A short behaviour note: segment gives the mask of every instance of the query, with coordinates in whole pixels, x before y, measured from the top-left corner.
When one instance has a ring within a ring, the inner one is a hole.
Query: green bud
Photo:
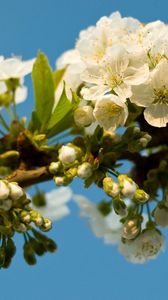
[[[49,167],[49,171],[51,174],[55,175],[60,171],[62,166],[61,162],[57,161],[59,162],[52,162]]]
[[[32,202],[35,206],[40,207],[42,207],[46,205],[46,200],[45,193],[41,191],[37,192],[32,198]]]
[[[30,243],[31,242],[25,242],[24,246],[23,247],[23,253],[25,261],[30,265],[35,265],[36,263],[36,258],[32,247]]]
[[[34,136],[34,141],[39,142],[44,141],[46,139],[46,135],[44,134],[39,134]]]
[[[8,237],[6,244],[6,251],[7,255],[11,258],[15,255],[16,251],[16,247],[14,242],[13,239],[9,238]]]
[[[2,267],[5,261],[6,251],[5,252],[5,247],[1,246],[0,249],[0,267]]]
[[[114,210],[116,213],[117,214],[124,217],[125,216],[127,215],[127,207],[123,200],[119,197],[117,197],[113,199],[113,206]]]
[[[111,208],[111,202],[108,202],[102,201],[98,204],[97,208],[98,206],[98,210],[102,213],[102,215],[106,216],[110,213],[112,209]]]
[[[135,193],[134,194],[133,201],[135,201],[137,203],[145,203],[149,200],[149,196],[144,190],[140,189],[136,189]]]
[[[47,238],[47,239],[44,245],[47,251],[53,253],[58,249],[56,248],[58,248],[56,243],[51,239]]]
[[[42,256],[46,251],[44,246],[43,243],[40,242],[35,239],[36,238],[30,237],[29,241],[30,241],[33,251],[39,256]]]

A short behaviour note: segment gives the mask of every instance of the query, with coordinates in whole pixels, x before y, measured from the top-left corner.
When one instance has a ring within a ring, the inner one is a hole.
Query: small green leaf
[[[46,125],[50,118],[52,111],[55,99],[54,98],[54,83],[53,74],[47,58],[41,51],[38,55],[33,67],[32,77],[33,81],[34,90],[35,98],[35,102],[36,112],[39,119],[42,125],[43,130],[45,129]]]
[[[55,125],[59,123],[59,121],[63,119],[72,108],[72,104],[68,99],[65,92],[65,86],[62,93],[62,94],[56,107],[51,117],[48,125],[48,129],[50,129],[55,126]]]

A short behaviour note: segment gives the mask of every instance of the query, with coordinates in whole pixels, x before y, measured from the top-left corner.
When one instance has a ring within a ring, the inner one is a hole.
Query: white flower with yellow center
[[[81,74],[81,79],[89,85],[89,87],[84,87],[81,92],[85,100],[96,100],[98,99],[107,93],[113,91],[120,97],[120,99],[124,101],[132,95],[131,86],[140,84],[145,82],[149,75],[149,71],[148,66],[149,65],[145,64],[137,68],[133,65],[134,64],[130,65],[130,56],[128,52],[123,48],[125,47],[115,45],[111,48],[109,48],[102,64],[98,65],[90,66]]]
[[[157,127],[166,127],[168,120],[168,59],[162,59],[157,65],[150,75],[150,79],[148,83],[133,87],[133,94],[131,98],[131,101],[139,106],[145,107],[144,114],[145,120],[151,125]]]
[[[127,105],[122,101],[121,101],[119,97],[111,94],[103,96],[100,101],[99,99],[96,103],[95,106],[93,113],[95,118],[100,126],[104,128],[105,130],[110,131],[114,131],[117,127],[122,126],[124,125],[126,120],[128,116],[128,112]]]

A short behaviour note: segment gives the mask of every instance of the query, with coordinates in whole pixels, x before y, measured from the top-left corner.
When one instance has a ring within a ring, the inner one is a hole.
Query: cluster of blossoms
[[[54,175],[54,180],[57,185],[68,185],[76,176],[84,180],[85,184],[90,180],[95,182],[98,186],[103,188],[104,192],[110,197],[110,201],[103,201],[96,205],[82,196],[74,195],[73,198],[79,206],[81,210],[81,215],[88,218],[92,230],[97,237],[103,237],[106,244],[118,244],[119,251],[124,255],[127,260],[133,263],[143,263],[151,259],[156,258],[160,251],[164,249],[165,242],[163,237],[157,226],[165,227],[168,226],[168,215],[167,200],[160,202],[153,211],[153,217],[148,209],[148,216],[142,212],[145,207],[149,208],[150,199],[150,195],[138,187],[138,186],[128,175],[124,174],[117,175],[117,182],[110,176],[100,173],[100,165],[88,155],[84,155],[84,148],[77,147],[76,144],[68,144],[67,146],[63,146],[59,149],[58,162],[52,162],[49,168],[50,172]]]
[[[35,227],[43,231],[47,231],[51,229],[52,225],[51,221],[47,218],[44,218],[38,211],[33,209],[30,205],[30,201],[27,197],[23,189],[15,182],[9,182],[5,180],[0,180],[0,229],[1,235],[0,239],[2,243],[0,249],[0,267],[6,268],[11,264],[11,260],[15,253],[15,245],[13,239],[12,239],[15,233],[19,233],[23,234],[25,239],[24,250],[24,257],[28,264],[32,265],[36,263],[35,254],[39,255],[43,255],[46,251],[53,252],[56,247],[55,243],[50,239],[43,235],[35,229]],[[34,238],[29,234],[30,230],[34,234]]]
[[[157,127],[165,127],[168,121],[168,26],[162,22],[158,21],[146,24],[146,25],[133,18],[122,18],[120,14],[117,12],[108,17],[103,17],[97,22],[96,26],[92,26],[81,32],[76,44],[75,49],[65,52],[57,62],[57,69],[67,68],[63,77],[66,83],[66,92],[70,99],[71,95],[71,89],[78,92],[82,99],[76,112],[74,118],[77,126],[87,126],[94,123],[98,124],[108,131],[114,131],[117,127],[125,125],[129,114],[128,105],[128,101],[139,107],[144,113],[145,120],[151,125]],[[63,84],[62,82],[56,92],[56,99],[58,99],[62,89]]]
[[[168,227],[168,158],[167,153],[168,145],[167,138],[168,108],[168,26],[160,21],[144,24],[133,18],[124,18],[117,12],[108,17],[102,17],[96,24],[81,32],[74,49],[66,52],[58,59],[55,71],[50,66],[47,58],[41,51],[35,60],[22,61],[19,57],[5,58],[0,55],[0,107],[6,108],[12,122],[8,125],[2,111],[0,116],[0,177],[0,267],[7,268],[16,251],[13,239],[15,232],[23,234],[24,240],[23,252],[26,262],[31,265],[36,264],[36,255],[40,256],[48,252],[55,252],[57,245],[38,230],[47,231],[53,226],[50,220],[55,221],[69,214],[68,202],[72,197],[81,210],[81,216],[88,218],[92,230],[97,237],[103,237],[105,244],[117,244],[119,250],[129,262],[142,263],[155,258],[164,247],[164,238],[158,227]],[[82,179],[86,188],[94,184],[103,190],[108,200],[104,200],[97,204],[92,203],[83,196],[74,195],[68,186],[77,177]],[[28,125],[25,118],[20,120],[16,111],[16,104],[27,99],[27,89],[24,83],[24,77],[32,72],[32,76],[35,100],[35,107]],[[46,193],[37,188],[32,200],[19,185],[27,187],[53,178],[59,188]],[[131,161],[133,166],[128,175],[121,173],[119,168],[125,160]],[[68,134],[71,139],[66,143],[64,139]]]

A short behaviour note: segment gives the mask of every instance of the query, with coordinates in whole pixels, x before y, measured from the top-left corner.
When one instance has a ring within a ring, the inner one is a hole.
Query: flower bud
[[[40,226],[43,224],[43,217],[36,211],[32,211],[34,210],[30,211],[31,222],[32,220],[36,225],[37,226],[39,227]]]
[[[80,127],[88,126],[94,121],[93,110],[94,109],[90,106],[86,105],[87,106],[79,107],[77,108],[74,113],[74,120],[77,126],[82,126]]]
[[[118,184],[116,182],[115,183],[111,177],[105,177],[103,180],[103,188],[106,193],[110,196],[112,197],[116,197],[119,193],[120,192]]]
[[[77,154],[74,148],[70,146],[62,146],[59,151],[59,160],[64,164],[70,164],[72,163],[76,160]]]
[[[133,239],[138,235],[140,231],[140,227],[138,223],[139,223],[137,219],[133,219],[131,220],[127,220],[124,224],[123,228],[123,232],[122,237],[129,240]]]
[[[80,178],[85,179],[86,179],[92,175],[92,165],[90,163],[86,162],[85,162],[79,166],[77,172],[77,174]]]
[[[168,227],[168,208],[164,207],[160,208],[161,207],[156,207],[156,209],[154,211],[154,217],[156,224],[162,227]]]
[[[143,148],[145,148],[147,146],[148,142],[148,140],[146,138],[142,137],[142,139],[141,137],[139,141]]]
[[[58,176],[56,177],[54,177],[54,182],[55,180],[56,185],[60,186],[64,185],[64,177]]]
[[[42,225],[40,227],[41,230],[44,231],[48,231],[52,228],[52,224],[51,220],[50,220],[46,218],[45,218]]]
[[[136,189],[133,199],[133,201],[140,203],[144,203],[148,201],[149,200],[149,196],[144,190],[140,189]]]
[[[17,200],[23,196],[24,194],[24,192],[22,188],[16,183],[12,182],[13,183],[9,183],[10,192],[10,196],[13,200]]]
[[[26,262],[30,265],[35,265],[36,263],[36,258],[32,247],[30,242],[26,242],[24,245],[23,250],[24,257]]]
[[[123,217],[125,217],[127,214],[127,207],[123,200],[119,197],[117,197],[113,199],[113,206],[114,210],[116,213],[117,214]]]
[[[52,162],[49,167],[49,170],[51,174],[55,175],[59,172],[61,167],[61,163],[59,161],[57,162]]]
[[[126,175],[119,175],[118,178],[120,185],[121,191],[124,197],[127,197],[132,198],[136,190],[137,186],[135,182],[130,178]]]
[[[20,233],[23,233],[27,231],[27,228],[25,224],[23,223],[16,222],[13,227],[14,227],[15,230]]]
[[[7,183],[6,183],[2,180],[0,180],[0,200],[3,200],[8,198],[9,194],[10,191],[8,186]]]
[[[30,223],[31,219],[31,217],[29,213],[30,212],[25,211],[21,211],[20,216],[20,220],[21,218],[22,222],[26,223]]]
[[[7,200],[2,200],[4,201],[0,200],[0,210],[7,211],[9,211],[11,209],[12,205],[12,200],[10,199],[5,199]]]

